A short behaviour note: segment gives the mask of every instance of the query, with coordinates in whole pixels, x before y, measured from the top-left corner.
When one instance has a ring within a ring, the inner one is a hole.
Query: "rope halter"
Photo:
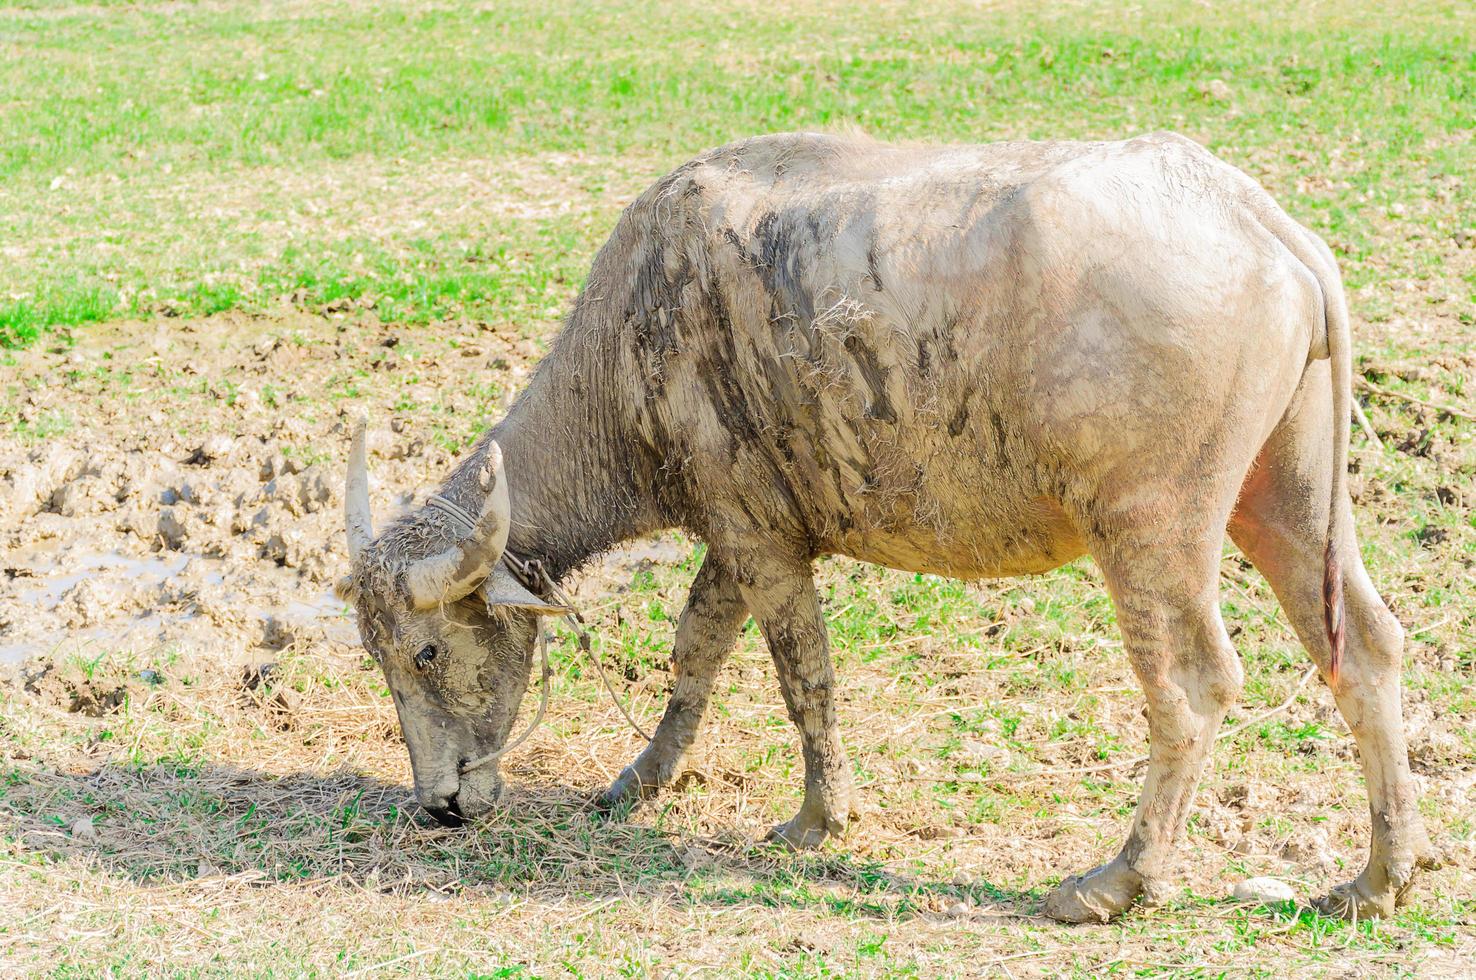
[[[583,617],[567,592],[554,581],[539,559],[523,559],[505,550],[502,559],[514,577],[533,593],[551,597],[570,611],[563,614],[564,621],[577,636],[578,644],[594,665],[605,689],[631,728],[649,743],[652,738],[633,718],[616,692],[593,645]],[[548,655],[548,635],[540,626],[537,631],[541,665],[541,692],[539,706],[533,720],[518,738],[499,749],[469,761],[460,767],[459,772],[464,774],[497,760],[522,744],[540,724],[546,712],[550,696],[551,670]],[[432,494],[427,499],[427,505],[446,515],[468,532],[477,528],[477,522],[469,512],[453,501],[439,494]],[[489,614],[496,608],[488,603]]]

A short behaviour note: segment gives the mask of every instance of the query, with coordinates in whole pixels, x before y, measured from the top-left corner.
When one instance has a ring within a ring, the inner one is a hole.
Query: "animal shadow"
[[[144,885],[224,878],[262,886],[310,883],[402,894],[434,893],[467,900],[572,896],[582,900],[669,892],[677,882],[686,900],[713,905],[809,908],[865,917],[892,918],[952,908],[983,909],[995,915],[1033,915],[1039,901],[1031,893],[997,888],[986,881],[949,882],[910,877],[837,850],[796,856],[727,828],[710,837],[675,833],[650,825],[655,809],[612,815],[594,807],[590,793],[568,787],[520,787],[489,816],[466,828],[448,831],[424,816],[407,788],[347,771],[283,775],[219,764],[131,766],[109,762],[90,772],[70,773],[26,764],[11,766],[0,804],[0,830],[22,850],[60,860],[78,859]]]

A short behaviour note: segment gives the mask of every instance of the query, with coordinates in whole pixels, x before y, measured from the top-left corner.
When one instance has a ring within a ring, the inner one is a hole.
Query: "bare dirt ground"
[[[508,764],[513,787],[505,806],[470,833],[435,830],[415,810],[391,705],[330,585],[345,566],[340,494],[348,404],[370,407],[375,508],[384,515],[422,493],[520,385],[540,352],[534,340],[469,322],[411,334],[379,322],[372,307],[119,324],[18,354],[17,438],[0,445],[0,660],[7,784],[0,793],[0,892],[10,919],[0,960],[8,969],[143,972],[166,962],[214,971],[673,972],[1094,974],[1113,968],[1276,973],[1285,961],[1315,973],[1462,974],[1472,961],[1473,701],[1441,679],[1469,671],[1461,525],[1431,531],[1431,548],[1389,552],[1376,576],[1405,611],[1431,589],[1453,590],[1445,621],[1423,609],[1411,624],[1410,749],[1446,867],[1422,878],[1414,909],[1395,922],[1348,928],[1290,904],[1261,910],[1225,900],[1230,883],[1260,873],[1291,881],[1303,901],[1361,868],[1368,816],[1351,741],[1259,580],[1233,554],[1225,559],[1228,614],[1252,683],[1202,791],[1185,850],[1183,898],[1111,926],[1063,930],[1036,914],[1048,884],[1110,855],[1135,800],[1145,728],[1094,568],[1084,563],[1032,582],[966,586],[828,561],[822,571],[844,688],[844,728],[865,789],[861,824],[816,856],[790,856],[755,843],[799,798],[798,754],[760,643],[746,635],[687,776],[654,805],[602,821],[587,804],[639,747],[564,636],[550,721]],[[691,544],[674,535],[620,551],[576,583],[637,718],[655,718],[664,700],[663,660],[693,565]],[[1370,408],[1390,446],[1404,439],[1413,470],[1359,467],[1360,516],[1377,547],[1412,480],[1470,507],[1457,478],[1470,442],[1441,437],[1435,412],[1398,400]],[[1407,423],[1426,412],[1425,442]],[[1364,368],[1392,385],[1395,368]]]

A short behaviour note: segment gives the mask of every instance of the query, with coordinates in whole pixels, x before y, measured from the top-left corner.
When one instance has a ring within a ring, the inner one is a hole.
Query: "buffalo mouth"
[[[447,802],[445,806],[429,806],[423,807],[434,820],[444,827],[455,829],[464,826],[467,821],[460,809],[457,799],[454,795]]]

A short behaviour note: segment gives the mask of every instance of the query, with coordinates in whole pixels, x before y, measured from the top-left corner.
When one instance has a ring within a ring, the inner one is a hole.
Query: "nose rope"
[[[542,585],[550,595],[568,610],[562,617],[577,637],[579,646],[593,663],[605,689],[626,721],[634,731],[648,742],[653,739],[634,719],[615,690],[593,645],[583,617],[566,591],[553,581],[539,560],[523,560],[510,553],[504,553],[503,559],[514,573],[526,583]],[[522,744],[542,722],[549,702],[551,681],[551,669],[548,656],[548,635],[539,629],[539,645],[541,664],[541,691],[539,707],[532,721],[517,739],[501,748],[472,760],[459,767],[459,774],[464,774],[497,760]],[[432,494],[427,501],[429,505],[447,514],[470,530],[475,526],[470,514],[458,505],[439,494]]]

